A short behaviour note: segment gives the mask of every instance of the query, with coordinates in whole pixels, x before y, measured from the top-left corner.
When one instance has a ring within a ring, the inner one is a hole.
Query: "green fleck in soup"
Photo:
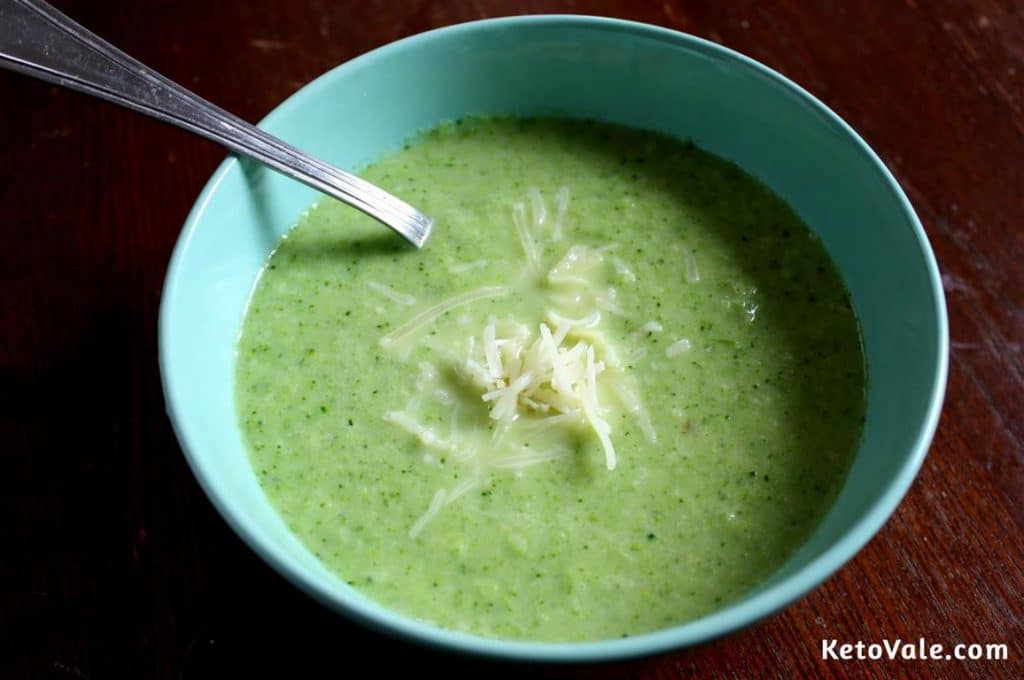
[[[781,199],[731,163],[667,137],[599,124],[551,120],[476,119],[439,127],[363,174],[438,219],[426,249],[416,253],[378,224],[331,200],[315,205],[281,241],[255,287],[237,348],[237,400],[243,431],[261,485],[288,525],[319,559],[349,584],[394,610],[437,625],[486,636],[547,641],[596,640],[639,634],[697,618],[736,599],[768,577],[807,539],[834,499],[855,453],[864,413],[865,373],[858,326],[842,281],[820,242]]]

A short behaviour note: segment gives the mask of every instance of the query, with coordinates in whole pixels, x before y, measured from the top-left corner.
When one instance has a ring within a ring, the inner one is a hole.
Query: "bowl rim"
[[[579,642],[541,642],[495,639],[445,629],[387,609],[360,595],[350,596],[323,587],[279,552],[275,544],[249,529],[245,514],[233,511],[220,497],[214,477],[208,474],[194,451],[196,447],[170,394],[169,379],[170,307],[187,248],[209,202],[238,160],[229,155],[213,173],[190,210],[172,253],[161,297],[158,332],[160,372],[166,408],[173,428],[189,466],[204,492],[231,529],[262,559],[300,589],[332,609],[373,628],[413,642],[476,655],[519,660],[558,662],[594,662],[645,656],[708,641],[746,627],[774,613],[815,589],[849,560],[878,532],[906,494],[925,458],[941,414],[948,372],[948,318],[939,269],[925,232],[908,198],[884,163],[852,127],[804,88],[759,62],[729,48],[680,31],[634,21],[586,15],[547,14],[486,19],[445,26],[388,43],[345,62],[320,75],[276,106],[258,125],[264,127],[315,97],[354,66],[366,67],[384,57],[442,37],[452,37],[482,29],[530,27],[543,24],[592,30],[614,31],[674,44],[725,59],[755,72],[793,94],[843,132],[883,178],[911,226],[926,267],[937,324],[938,349],[928,407],[908,457],[852,529],[815,558],[774,585],[701,618],[665,629],[621,639]]]

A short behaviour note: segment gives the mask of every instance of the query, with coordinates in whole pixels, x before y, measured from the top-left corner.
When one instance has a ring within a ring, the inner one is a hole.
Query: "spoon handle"
[[[313,157],[227,112],[152,70],[87,30],[42,0],[0,0],[0,66],[113,102],[198,134],[266,165],[362,211],[387,225],[419,248],[430,234],[431,220],[404,202],[364,180]]]

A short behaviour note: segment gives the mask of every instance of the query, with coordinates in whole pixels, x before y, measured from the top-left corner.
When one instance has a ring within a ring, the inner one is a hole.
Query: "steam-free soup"
[[[857,321],[839,275],[820,242],[781,199],[734,165],[690,145],[662,136],[594,123],[551,120],[472,119],[440,127],[367,169],[364,175],[437,218],[434,234],[421,252],[356,212],[326,199],[307,211],[271,256],[252,295],[237,349],[237,404],[254,471],[281,516],[312,552],[348,584],[390,608],[441,626],[494,637],[552,641],[605,639],[638,634],[699,617],[741,596],[776,570],[812,532],[839,490],[858,441],[864,410],[865,373]]]

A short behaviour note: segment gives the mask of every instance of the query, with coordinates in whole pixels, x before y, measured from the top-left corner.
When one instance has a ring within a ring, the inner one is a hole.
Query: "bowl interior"
[[[897,505],[921,463],[935,427],[945,381],[946,351],[945,311],[934,258],[908,202],[880,161],[845,124],[796,86],[754,62],[715,45],[671,31],[625,22],[582,17],[532,17],[465,24],[410,38],[354,60],[318,79],[281,105],[264,122],[265,129],[341,167],[357,168],[396,148],[415,132],[469,113],[542,114],[589,118],[669,133],[735,162],[779,193],[819,235],[842,272],[862,324],[869,375],[868,413],[861,446],[841,496],[810,540],[765,585],[720,612],[673,629],[626,640],[576,644],[510,643],[437,630],[391,613],[371,603],[325,569],[284,526],[259,487],[240,438],[233,400],[234,344],[252,284],[277,239],[317,197],[314,191],[253,164],[228,159],[212,178],[190,214],[171,263],[162,303],[160,337],[161,365],[169,412],[187,457],[201,484],[229,523],[263,557],[309,593],[367,622],[429,641],[478,652],[552,659],[593,659],[646,653],[706,639],[759,619],[810,589],[846,561],[873,535]]]

